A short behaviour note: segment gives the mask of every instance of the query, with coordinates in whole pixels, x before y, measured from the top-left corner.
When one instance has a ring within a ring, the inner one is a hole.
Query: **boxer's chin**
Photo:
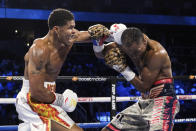
[[[68,44],[70,44],[74,43],[75,39],[76,38],[72,35],[71,35],[68,40]]]
[[[70,46],[69,45],[73,44],[73,42],[69,41],[68,40],[65,44],[66,46]]]
[[[73,44],[74,40],[75,39],[70,38],[64,41],[64,45],[70,46],[69,45]]]
[[[69,45],[73,44],[74,42],[74,40],[68,40],[66,44]]]

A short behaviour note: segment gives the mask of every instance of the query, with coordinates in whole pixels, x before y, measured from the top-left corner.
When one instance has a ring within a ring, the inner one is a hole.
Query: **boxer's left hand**
[[[124,71],[127,66],[126,61],[125,55],[121,50],[121,49],[117,47],[113,47],[115,48],[112,48],[105,52],[104,59],[106,64],[110,67],[114,69],[119,72],[120,72]]]
[[[103,25],[99,24],[95,24],[97,25],[90,26],[88,29],[88,31],[92,39],[97,40],[99,40],[105,37],[108,37],[110,34],[109,29]]]
[[[135,74],[129,67],[126,63],[126,58],[124,52],[122,52],[120,48],[116,47],[112,48],[106,51],[104,55],[104,59],[107,65],[109,66],[118,72],[122,74],[127,81],[131,81],[135,76]]]

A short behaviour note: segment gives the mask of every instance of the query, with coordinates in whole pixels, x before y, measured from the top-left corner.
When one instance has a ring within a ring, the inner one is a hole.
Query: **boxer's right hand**
[[[77,94],[71,90],[70,89],[66,89],[62,95],[63,95],[63,99],[62,108],[67,112],[73,112],[75,109],[77,105],[78,99]]]
[[[63,94],[54,93],[55,97],[55,99],[53,103],[51,104],[56,105],[62,107],[64,111],[65,110],[67,112],[73,112],[75,110],[78,100],[77,94],[72,91],[73,90],[67,89],[66,89]]]
[[[111,49],[106,51],[104,57],[104,61],[105,59],[106,64],[118,72],[122,74],[127,81],[131,81],[135,76],[135,74],[129,67],[126,63],[126,58],[124,52],[122,52],[120,48],[116,47],[115,48],[111,48]]]

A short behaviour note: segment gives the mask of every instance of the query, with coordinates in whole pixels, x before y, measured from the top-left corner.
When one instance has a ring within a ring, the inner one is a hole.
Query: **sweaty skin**
[[[144,33],[144,38],[142,46],[137,46],[137,44],[133,44],[131,47],[127,47],[119,46],[128,56],[132,61],[137,69],[139,76],[135,76],[133,80],[130,81],[130,83],[132,83],[136,89],[143,93],[150,90],[154,82],[161,79],[168,78],[172,78],[171,63],[170,59],[167,52],[161,44],[156,41],[149,39]],[[103,56],[103,52],[99,53],[95,53],[95,55],[99,58],[104,58]],[[107,46],[111,46],[111,45],[115,47],[116,42],[113,42],[109,44],[104,46],[107,48]]]
[[[88,32],[87,31],[81,32],[75,29],[75,24],[74,20],[70,20],[66,25],[62,26],[55,26],[51,31],[50,29],[48,33],[45,37],[34,40],[33,44],[29,50],[26,54],[24,58],[25,62],[25,66],[24,75],[25,79],[29,80],[30,84],[31,99],[35,102],[40,102],[49,104],[53,102],[55,99],[55,97],[53,93],[44,87],[44,82],[51,82],[55,81],[60,71],[63,64],[66,59],[69,52],[72,47],[73,43],[78,42],[85,42],[90,40],[90,36]]]
[[[126,52],[129,57],[130,57],[138,71],[139,75],[138,77],[136,76],[131,82],[138,91],[145,93],[143,92],[149,91],[152,86],[154,82],[165,78],[172,78],[171,62],[167,52],[163,47],[161,44],[156,41],[148,39],[146,39],[147,41],[147,48],[144,54],[138,55],[139,56],[129,53]]]

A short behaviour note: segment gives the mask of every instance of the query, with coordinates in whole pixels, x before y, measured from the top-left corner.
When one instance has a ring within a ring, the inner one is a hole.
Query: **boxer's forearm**
[[[33,100],[39,102],[46,103],[47,104],[51,104],[55,99],[55,94],[44,87],[34,90],[30,90],[31,94],[32,101]]]
[[[91,43],[90,33],[89,35],[88,31],[79,31],[76,37],[75,42],[76,43],[80,43],[78,42],[85,43]]]
[[[143,81],[137,76],[135,74],[135,76],[130,82],[137,90],[143,93],[147,91],[151,86],[150,86]]]

